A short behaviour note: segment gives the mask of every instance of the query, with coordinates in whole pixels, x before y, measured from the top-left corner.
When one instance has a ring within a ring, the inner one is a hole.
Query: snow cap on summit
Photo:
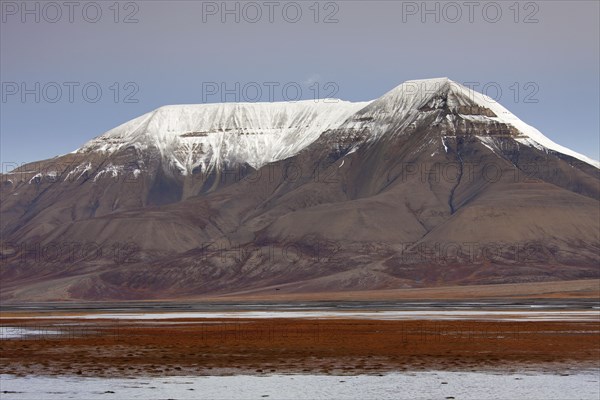
[[[495,100],[462,85],[446,77],[437,78],[406,81],[374,101],[358,103],[336,100],[260,103],[219,103],[164,106],[119,126],[85,144],[78,152],[101,152],[112,153],[131,146],[137,149],[158,151],[162,158],[186,176],[199,166],[204,172],[226,164],[246,163],[256,168],[294,155],[311,144],[329,130],[363,132],[367,141],[374,141],[385,136],[406,133],[409,126],[429,112],[439,111],[439,107],[446,106],[458,112],[461,107],[478,107],[491,111],[482,117],[482,121],[502,123],[513,127],[520,133],[515,139],[518,143],[545,151],[553,151],[574,157],[600,169],[599,162],[553,142],[536,129],[522,121]]]

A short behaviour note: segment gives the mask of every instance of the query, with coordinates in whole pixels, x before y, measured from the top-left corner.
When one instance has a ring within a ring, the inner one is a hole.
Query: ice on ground
[[[54,335],[60,334],[60,332],[55,330],[35,329],[31,328],[8,326],[0,326],[0,340],[7,339],[16,339],[33,336]]]
[[[195,318],[227,318],[242,319],[299,318],[314,319],[339,318],[389,320],[442,320],[529,321],[600,321],[600,310],[574,311],[491,311],[484,310],[480,311],[471,310],[449,311],[418,311],[414,310],[388,311],[308,311],[242,311],[220,312],[204,312],[124,313],[94,313],[77,315],[61,316],[14,317],[10,319],[26,318],[59,319],[121,319],[144,320]]]
[[[578,372],[567,376],[555,374],[503,374],[437,371],[408,373],[394,373],[381,376],[371,375],[343,376],[311,375],[282,375],[260,376],[241,375],[231,376],[174,377],[98,378],[29,376],[0,375],[0,387],[3,400],[104,399],[263,399],[410,399],[474,399],[478,400],[493,399],[567,399],[597,400],[600,396],[599,371]]]

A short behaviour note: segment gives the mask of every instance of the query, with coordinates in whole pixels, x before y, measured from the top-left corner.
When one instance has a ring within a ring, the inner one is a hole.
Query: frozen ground
[[[433,371],[414,373],[397,373],[380,376],[371,375],[343,376],[289,375],[255,376],[242,375],[232,376],[144,378],[122,379],[30,376],[18,377],[11,375],[0,375],[0,391],[2,400],[17,399],[161,399],[376,399],[500,399],[561,399],[599,399],[600,395],[599,371],[581,372],[567,376],[546,374],[532,375]]]

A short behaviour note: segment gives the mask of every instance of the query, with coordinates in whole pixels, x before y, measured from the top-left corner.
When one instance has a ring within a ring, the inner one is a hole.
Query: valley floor
[[[138,308],[114,307],[82,312],[74,306],[54,307],[48,312],[13,309],[0,314],[0,389],[2,399],[107,398],[194,398],[349,398],[538,399],[597,399],[600,389],[600,311],[596,299],[577,299],[510,303],[413,303],[409,310],[392,303],[336,304],[340,309],[322,304],[318,307],[291,303],[277,308],[249,304],[230,311],[231,305],[217,305],[217,311],[183,311],[177,308],[160,312]]]

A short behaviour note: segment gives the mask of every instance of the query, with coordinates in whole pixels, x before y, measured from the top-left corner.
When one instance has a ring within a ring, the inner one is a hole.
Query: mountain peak
[[[410,80],[402,83],[382,96],[380,99],[386,101],[396,101],[401,100],[403,104],[410,105],[418,109],[421,103],[441,94],[447,94],[454,82],[447,78],[433,78],[431,79]]]
[[[494,99],[445,77],[439,78],[411,80],[405,82],[380,97],[358,112],[341,126],[338,131],[345,130],[355,132],[366,140],[372,141],[389,134],[402,134],[410,131],[409,127],[432,112],[439,112],[442,117],[446,114],[453,114],[464,120],[493,125],[502,124],[514,132],[515,140],[520,143],[546,152],[553,151],[573,157],[600,169],[599,162],[556,143],[548,138],[535,128],[525,123]]]

